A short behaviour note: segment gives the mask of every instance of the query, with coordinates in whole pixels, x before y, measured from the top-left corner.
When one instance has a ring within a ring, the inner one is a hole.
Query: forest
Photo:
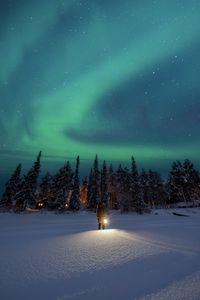
[[[65,212],[70,211],[75,212],[84,209],[94,211],[101,200],[107,209],[115,209],[124,212],[134,211],[139,214],[150,211],[153,208],[165,208],[177,206],[181,204],[187,206],[198,206],[200,197],[200,174],[189,159],[182,161],[177,160],[172,163],[167,179],[164,181],[159,172],[152,170],[148,170],[143,169],[139,172],[134,157],[131,157],[131,167],[129,168],[120,164],[115,170],[112,164],[108,165],[105,160],[100,167],[98,156],[96,155],[89,174],[84,179],[80,179],[80,156],[77,157],[74,170],[68,161],[53,175],[48,172],[41,178],[40,174],[41,170],[41,157],[42,153],[41,150],[32,166],[25,175],[22,175],[22,165],[18,164],[6,185],[0,200],[0,211],[5,212],[13,212],[17,213],[34,210],[48,210],[60,212]]]

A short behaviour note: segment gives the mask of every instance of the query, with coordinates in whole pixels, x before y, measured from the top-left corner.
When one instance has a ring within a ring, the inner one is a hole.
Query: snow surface
[[[172,215],[175,210],[158,210],[149,215],[140,216],[133,214],[109,214],[110,223],[109,229],[102,231],[95,230],[97,226],[95,214],[91,213],[66,214],[60,215],[51,213],[38,213],[17,215],[13,214],[0,214],[0,300],[25,299],[55,299],[59,300],[72,299],[116,299],[124,300],[135,299],[169,299],[183,299],[187,300],[200,299],[200,209],[177,209],[188,217]]]

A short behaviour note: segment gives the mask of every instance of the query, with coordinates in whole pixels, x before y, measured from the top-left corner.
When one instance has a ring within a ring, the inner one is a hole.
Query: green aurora
[[[33,161],[39,150],[42,150],[46,168],[61,164],[66,160],[74,160],[78,153],[85,162],[92,160],[97,152],[101,159],[118,162],[127,162],[133,155],[140,164],[153,167],[163,163],[162,170],[175,159],[183,159],[187,157],[199,164],[200,160],[199,124],[200,120],[200,2],[193,0],[146,1],[142,0],[108,1],[93,0],[81,1],[72,0],[66,1],[30,1],[4,1],[1,4],[0,51],[0,92],[1,174],[7,174],[20,161],[26,166]]]

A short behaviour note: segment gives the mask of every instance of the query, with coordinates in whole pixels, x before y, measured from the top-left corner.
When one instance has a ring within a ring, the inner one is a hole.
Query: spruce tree
[[[89,208],[95,211],[98,203],[100,199],[100,195],[99,178],[98,160],[98,156],[96,155],[94,162],[92,174],[92,176],[91,180],[92,180],[90,188],[89,199]]]
[[[184,181],[183,188],[186,201],[190,202],[193,201],[199,197],[198,193],[197,192],[199,188],[200,181],[199,172],[195,169],[193,164],[190,160],[186,159],[185,160],[183,163]]]
[[[118,206],[117,195],[117,187],[116,172],[114,172],[112,164],[110,164],[108,174],[108,194],[109,208],[113,209],[117,209],[119,205]]]
[[[69,210],[76,211],[78,211],[80,208],[80,187],[79,174],[79,170],[80,160],[78,155],[76,162],[75,176],[74,177],[73,189],[69,204]]]
[[[131,179],[130,186],[132,197],[131,206],[136,212],[140,214],[143,212],[144,208],[144,202],[143,202],[141,190],[139,177],[137,168],[136,163],[134,158],[132,156],[131,171]]]
[[[69,161],[67,161],[66,165],[63,166],[59,171],[53,178],[52,186],[51,191],[52,196],[51,201],[51,207],[53,208],[57,208],[60,210],[58,211],[63,211],[65,208],[69,203],[71,190],[72,190],[73,182],[72,184],[73,176],[73,172],[70,165]]]
[[[161,207],[166,207],[168,199],[167,191],[166,190],[166,186],[164,181],[161,176],[158,172],[155,172],[155,176],[157,191],[157,193],[156,206]]]
[[[156,185],[154,173],[151,169],[148,172],[148,195],[149,201],[148,205],[152,208],[156,207],[155,206],[156,198],[157,198],[156,193],[157,195],[156,186]]]
[[[149,180],[147,172],[143,169],[142,170],[142,171],[140,175],[140,182],[142,197],[142,201],[146,204],[144,205],[149,205]]]
[[[90,171],[88,183],[87,198],[87,207],[88,209],[92,209],[93,208],[93,204],[91,200],[92,200],[92,191],[93,175],[93,170],[91,167]]]
[[[66,175],[66,170],[65,165],[64,167],[60,168],[59,173],[56,179],[57,190],[56,191],[56,203],[60,211],[63,211],[65,207],[66,202],[67,202],[66,185],[66,179],[65,181]]]
[[[21,174],[21,164],[19,164],[16,168],[10,179],[6,184],[5,191],[2,196],[0,203],[0,208],[3,209],[8,210],[12,208],[15,204],[15,197],[20,190],[20,186],[21,180],[20,176]]]
[[[107,176],[107,168],[105,160],[103,163],[101,174],[101,200],[104,204],[107,209],[108,207],[108,186],[107,179],[108,181]]]
[[[148,179],[149,184],[148,185],[148,197],[150,201],[148,203],[151,208],[154,207],[161,207],[166,206],[167,200],[167,195],[164,183],[159,173],[151,170],[149,170]]]
[[[181,162],[179,161],[175,161],[174,163],[173,161],[167,184],[168,188],[169,196],[169,204],[174,204],[178,202],[185,201],[187,201],[186,200],[183,187],[185,182],[185,176],[183,167]]]
[[[39,176],[41,164],[40,163],[41,155],[41,151],[40,151],[35,162],[24,178],[21,185],[21,189],[17,196],[16,205],[16,211],[23,211],[27,206],[27,205],[31,208],[35,208],[36,204],[37,194],[36,195],[37,189],[37,181]]]
[[[52,177],[50,174],[50,173],[47,172],[45,176],[43,177],[41,181],[39,195],[37,200],[43,202],[45,206],[49,207],[49,202],[51,199],[52,195],[51,191]]]
[[[119,197],[119,204],[121,212],[127,212],[131,210],[132,193],[131,190],[131,176],[127,168],[122,168],[122,166],[120,164],[117,171],[117,190]]]

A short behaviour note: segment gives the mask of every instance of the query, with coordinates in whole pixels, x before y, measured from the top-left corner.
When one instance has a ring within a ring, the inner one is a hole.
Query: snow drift
[[[1,241],[0,250],[0,291],[1,299],[79,299],[196,299],[200,299],[200,213],[199,209],[183,211],[189,215],[189,218],[180,217],[167,213],[163,210],[156,214],[138,216],[133,214],[123,215],[110,215],[110,229],[103,231],[96,230],[97,225],[95,215],[91,213],[84,213],[60,215],[52,214],[25,214],[21,215],[7,214],[0,214],[0,237]]]

